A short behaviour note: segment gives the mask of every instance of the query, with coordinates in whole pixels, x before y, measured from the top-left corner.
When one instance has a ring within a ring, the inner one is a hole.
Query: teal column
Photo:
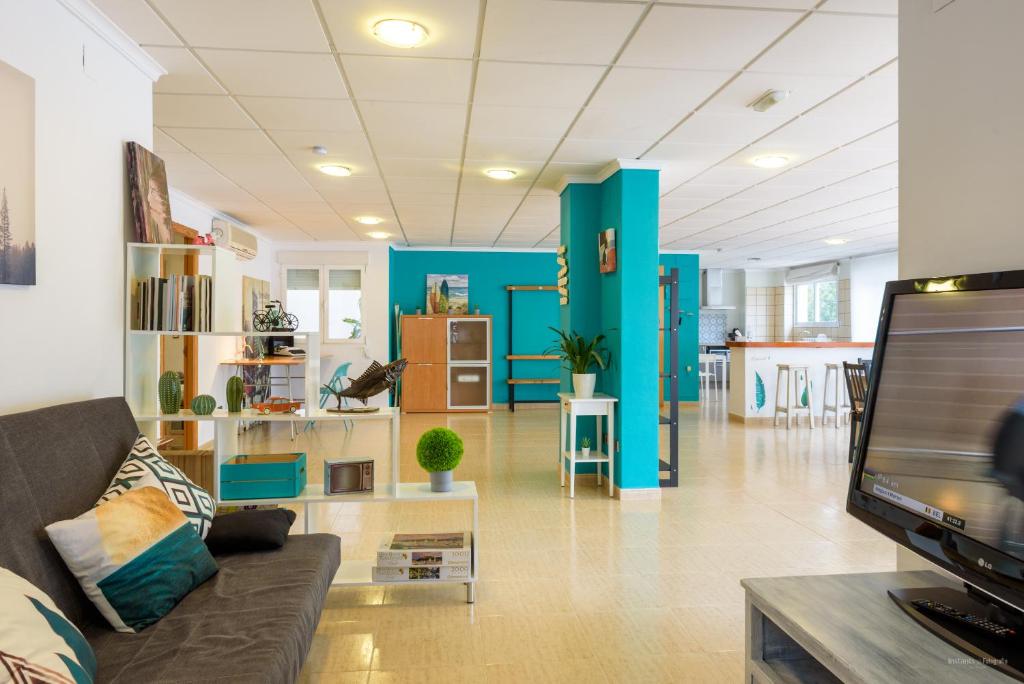
[[[601,229],[613,228],[616,232],[617,271],[600,277],[601,315],[602,331],[608,336],[608,347],[612,354],[612,368],[603,374],[604,391],[620,398],[616,410],[616,437],[620,447],[616,455],[614,482],[621,489],[659,487],[659,419],[658,240],[658,170],[620,169],[601,184]]]

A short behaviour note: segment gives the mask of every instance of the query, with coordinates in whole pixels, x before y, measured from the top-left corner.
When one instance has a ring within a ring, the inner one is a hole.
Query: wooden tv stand
[[[958,587],[954,582],[930,571],[901,572],[745,579],[740,582],[746,591],[746,684],[848,682],[870,684],[881,682],[934,684],[951,683],[1005,684],[1015,680],[970,657],[917,624],[890,599],[886,591],[893,588]]]

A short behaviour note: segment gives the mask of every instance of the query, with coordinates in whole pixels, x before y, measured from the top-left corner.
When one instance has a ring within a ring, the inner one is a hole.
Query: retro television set
[[[1024,270],[952,277],[888,282],[883,298],[861,434],[851,476],[846,510],[860,520],[962,580],[965,588],[938,587],[888,591],[891,598],[913,619],[962,651],[1024,682],[1024,435]]]

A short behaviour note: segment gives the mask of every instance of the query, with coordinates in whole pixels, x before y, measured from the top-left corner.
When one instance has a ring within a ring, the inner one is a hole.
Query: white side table
[[[564,461],[569,460],[569,477],[570,497],[574,498],[574,482],[577,463],[593,463],[597,465],[597,485],[601,485],[602,479],[601,464],[608,463],[608,482],[609,496],[614,496],[614,454],[615,446],[614,409],[617,398],[599,393],[590,398],[577,398],[574,393],[558,393],[560,407],[559,458],[559,466],[561,486],[565,487],[565,472]],[[582,451],[576,449],[576,419],[581,416],[595,416],[596,424],[596,442],[588,458],[583,458]],[[602,425],[601,420],[603,416],[608,416],[608,443],[607,456],[602,452]],[[566,438],[568,434],[569,449],[566,449]]]

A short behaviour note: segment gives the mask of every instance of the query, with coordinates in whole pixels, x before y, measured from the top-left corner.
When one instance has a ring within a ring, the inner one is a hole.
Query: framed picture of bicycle
[[[0,107],[0,285],[36,285],[35,257],[35,79],[0,61],[0,91],[3,103]]]

